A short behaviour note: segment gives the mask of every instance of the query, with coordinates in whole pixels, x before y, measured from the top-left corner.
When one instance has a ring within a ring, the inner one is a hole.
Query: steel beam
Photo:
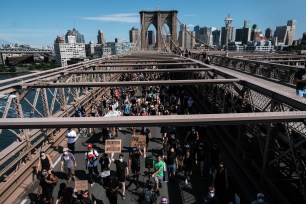
[[[171,80],[149,81],[139,81],[109,82],[89,82],[67,83],[49,83],[45,82],[41,83],[27,83],[21,84],[22,87],[51,88],[62,87],[60,88],[67,87],[107,87],[128,86],[141,86],[162,85],[189,85],[210,84],[222,84],[229,83],[238,82],[241,80],[237,79],[207,79],[203,80]]]
[[[182,72],[205,71],[209,71],[214,69],[212,68],[172,68],[174,69],[171,68],[167,69],[146,69],[148,70],[138,69],[120,70],[105,70],[87,71],[68,71],[64,73],[73,74],[94,74],[113,73],[140,73],[159,72]]]
[[[183,63],[178,62],[176,63],[143,63],[139,64],[135,63],[127,64],[129,63],[123,64],[125,63],[117,64],[106,64],[92,65],[95,67],[122,67],[135,66],[139,66],[137,67],[142,66],[173,66],[190,65],[195,65],[198,63],[192,62],[181,62]]]
[[[118,127],[143,126],[153,126],[170,125],[181,126],[208,125],[225,125],[267,123],[294,122],[300,122],[306,119],[306,111],[297,111],[295,112],[271,112],[249,113],[211,114],[184,115],[150,116],[109,117],[88,117],[54,118],[12,118],[0,119],[0,128],[5,129],[9,129],[19,128],[23,129],[30,128],[61,128],[76,127],[80,128],[85,127],[105,127],[114,126]]]

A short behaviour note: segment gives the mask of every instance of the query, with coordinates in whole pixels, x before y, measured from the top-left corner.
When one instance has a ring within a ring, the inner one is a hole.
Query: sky
[[[232,24],[235,28],[242,28],[244,19],[250,20],[251,25],[257,24],[263,32],[269,27],[274,31],[277,26],[286,25],[287,21],[293,19],[297,20],[297,27],[295,39],[301,38],[303,32],[306,32],[306,0],[211,0],[103,0],[53,0],[49,1],[33,0],[24,1],[20,0],[5,0],[1,2],[0,23],[0,44],[6,41],[26,44],[37,47],[48,46],[52,46],[57,36],[64,36],[69,29],[75,28],[84,35],[86,43],[90,41],[97,42],[97,36],[98,30],[102,30],[107,41],[112,42],[117,38],[129,41],[129,30],[134,26],[140,29],[140,18],[139,11],[170,10],[177,10],[179,21],[191,27],[196,25],[220,28],[224,25],[224,20],[229,13],[234,20]]]

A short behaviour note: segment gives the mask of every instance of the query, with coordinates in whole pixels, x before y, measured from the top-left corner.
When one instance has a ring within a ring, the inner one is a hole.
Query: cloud
[[[105,22],[113,22],[130,23],[136,23],[140,22],[140,18],[139,14],[131,13],[123,13],[121,14],[113,14],[96,17],[83,17],[83,19],[88,20],[100,21]]]

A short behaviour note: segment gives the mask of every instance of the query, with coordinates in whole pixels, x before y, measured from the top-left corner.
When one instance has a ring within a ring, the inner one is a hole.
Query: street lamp
[[[225,56],[228,57],[228,44],[229,34],[229,30],[231,26],[231,24],[233,20],[230,16],[230,14],[228,14],[227,18],[223,21],[225,21],[226,37],[225,48],[226,51]]]

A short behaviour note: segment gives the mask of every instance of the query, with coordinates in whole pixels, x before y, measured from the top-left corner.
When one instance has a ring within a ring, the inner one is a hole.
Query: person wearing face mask
[[[215,188],[216,193],[218,197],[222,202],[225,197],[227,188],[228,188],[228,178],[227,169],[224,168],[224,166],[223,162],[220,162],[218,167],[214,174],[213,175],[213,184]]]
[[[51,170],[52,170],[52,168],[53,164],[51,159],[49,155],[45,153],[46,152],[42,150],[41,149],[40,154],[39,160],[37,166],[37,171],[39,171],[38,174],[38,178],[40,175],[40,173],[42,169]]]
[[[63,153],[61,157],[61,171],[66,173],[68,180],[69,183],[72,178],[75,182],[75,175],[74,170],[77,165],[76,160],[73,154],[69,152],[68,153],[68,148],[64,148],[63,151]]]
[[[174,176],[175,178],[176,171],[178,168],[178,162],[177,155],[174,148],[172,147],[171,147],[167,154],[166,158],[167,168],[167,169],[169,173],[169,179],[170,181],[174,181]]]
[[[218,202],[217,197],[215,195],[215,191],[214,187],[210,186],[208,189],[208,193],[206,197],[204,199],[204,204],[217,204]]]
[[[40,195],[40,200],[41,198],[42,203],[51,204],[52,204],[52,196],[54,188],[58,181],[58,180],[55,176],[51,171],[52,170],[43,169],[41,174],[42,174],[41,178],[40,179],[40,184],[38,191],[38,195]]]
[[[94,149],[93,148],[92,144],[88,144],[88,150],[85,154],[85,165],[86,171],[88,168],[89,178],[89,184],[90,182],[92,187],[95,183],[93,176],[99,177],[98,167],[98,159],[99,155],[97,151]]]
[[[125,184],[126,178],[129,174],[129,171],[127,163],[123,160],[123,154],[121,154],[120,153],[118,161],[113,158],[114,154],[113,152],[111,155],[111,158],[112,162],[116,164],[116,175],[118,179],[122,186],[122,198],[124,201],[125,197]]]
[[[251,202],[251,204],[266,204],[264,194],[262,193],[258,193],[257,195],[257,199]]]

